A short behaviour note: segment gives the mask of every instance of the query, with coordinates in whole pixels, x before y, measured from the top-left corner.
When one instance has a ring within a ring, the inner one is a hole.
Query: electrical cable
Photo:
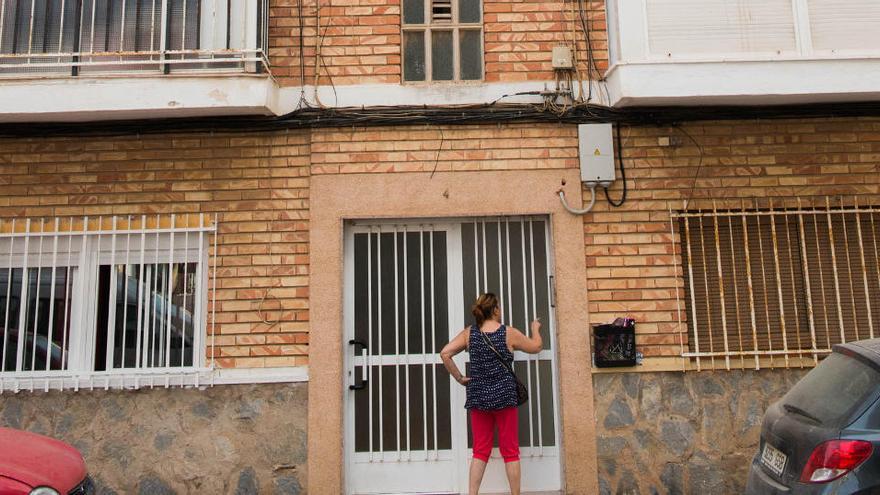
[[[281,277],[276,279],[276,283],[274,287],[266,288],[257,306],[256,311],[258,317],[262,323],[268,326],[264,331],[268,331],[275,326],[280,323],[283,315],[284,306],[280,299],[276,296],[271,294],[272,289],[282,287]],[[267,312],[264,306],[267,301],[273,299],[277,302],[279,307],[277,311],[279,315],[273,320],[269,319]],[[270,220],[269,227],[269,256],[271,257],[274,253],[275,235],[274,226],[274,222]]]
[[[540,104],[486,104],[431,106],[390,106],[327,108],[304,108],[279,116],[238,116],[119,120],[94,122],[14,123],[0,123],[0,137],[93,136],[203,132],[263,131],[336,127],[432,124],[463,125],[479,123],[616,123],[631,126],[662,125],[678,125],[683,122],[706,120],[721,121],[730,120],[801,118],[819,118],[880,116],[880,102],[862,102],[849,105],[825,104],[765,106],[643,107],[616,108],[595,104],[580,104],[567,110],[564,114],[557,114],[544,110]]]
[[[574,70],[577,77],[578,87],[578,92],[577,97],[574,97],[573,84],[571,85],[572,89],[572,97],[576,104],[581,103],[585,103],[584,95],[585,93],[583,81],[583,76],[580,68],[579,47],[576,28],[577,24],[577,16],[575,13],[575,4],[576,0],[568,0],[570,8],[571,17],[570,21],[571,32],[572,58]]]
[[[593,71],[595,65],[592,47],[591,32],[586,18],[583,4],[583,0],[577,0],[578,11],[581,27],[584,33],[587,53],[587,73],[588,95],[586,101],[588,103],[592,101],[592,87]]]
[[[445,138],[442,127],[438,127],[440,134],[440,142],[438,147],[432,172],[431,171],[430,179],[432,179],[436,172]]]
[[[684,134],[697,148],[699,152],[699,160],[697,168],[693,178],[692,184],[689,192],[685,199],[683,209],[686,211],[695,191],[696,185],[700,174],[704,159],[704,152],[702,147],[690,133],[680,126],[674,126],[674,128]]]
[[[524,91],[526,92],[521,92],[509,94],[505,94],[497,98],[488,104],[488,106],[494,105],[503,99],[515,96],[522,96],[531,95],[533,96],[542,94],[540,91]]]
[[[334,107],[337,107],[339,99],[333,76],[326,65],[322,56],[319,50],[317,57],[317,61],[324,69],[332,90],[334,98]],[[332,18],[331,18],[320,37],[320,46],[322,49],[327,32],[331,26]],[[316,83],[315,91],[317,96],[319,88]],[[321,104],[322,108],[325,105]]]
[[[596,197],[595,188],[597,184],[595,182],[586,183],[591,193],[591,201],[584,209],[574,209],[566,202],[564,190],[560,188],[557,193],[564,208],[569,212],[576,215],[582,215],[591,211],[596,202]]]
[[[581,28],[584,33],[587,55],[587,65],[588,93],[587,102],[591,102],[593,94],[592,82],[594,77],[599,84],[599,88],[604,94],[604,101],[610,104],[610,96],[607,87],[607,82],[597,65],[592,44],[592,33],[589,20],[587,14],[584,0],[572,0],[577,2],[579,19]]]
[[[321,23],[320,11],[321,7],[320,0],[315,0],[315,15],[316,21],[315,32],[315,53],[313,90],[315,101],[319,107],[324,107],[318,94],[320,75],[321,43],[322,45],[320,21]],[[303,52],[300,56],[304,56]]]
[[[338,104],[338,95],[332,75],[324,63],[322,53],[322,49],[327,32],[331,25],[333,17],[331,16],[328,21],[327,26],[321,31],[320,18],[320,0],[316,0],[316,11],[315,68],[314,83],[313,90],[316,103],[321,108],[327,108],[320,99],[319,92],[320,86],[319,84],[321,67],[324,67],[334,95],[334,106]],[[332,0],[329,0],[331,12],[333,7]]]
[[[624,162],[622,152],[622,147],[620,133],[620,126],[619,124],[615,126],[615,142],[617,151],[618,163],[621,175],[622,183],[623,186],[621,199],[616,202],[610,198],[608,187],[603,188],[606,199],[609,204],[614,207],[619,207],[623,205],[627,198],[627,189],[628,189],[625,172]]]
[[[304,25],[303,0],[297,0],[298,30],[299,54],[300,84],[300,94],[299,101],[297,105],[297,109],[300,109],[308,105],[305,88],[306,88],[305,63],[304,48],[305,44],[304,29]]]
[[[262,297],[257,305],[256,314],[257,312],[258,317],[262,323],[269,326],[262,331],[267,331],[279,323],[280,323],[283,311],[283,305],[277,297],[271,294],[272,288],[266,288]],[[278,303],[279,307],[278,311],[279,315],[276,319],[272,320],[268,319],[267,311],[264,307],[267,300],[271,300],[273,299]],[[273,288],[281,287],[280,282]]]
[[[573,108],[560,115],[543,109],[542,105],[526,104],[480,104],[436,107],[390,106],[362,108],[304,108],[279,117],[252,116],[248,117],[215,117],[127,120],[95,122],[29,123],[0,124],[0,136],[11,137],[43,137],[51,135],[106,136],[135,134],[184,133],[188,132],[261,131],[337,127],[433,124],[463,125],[478,123],[535,123],[539,122],[568,123],[630,121],[626,112],[608,107],[591,106],[589,115],[583,105]],[[636,116],[631,123],[650,124]]]

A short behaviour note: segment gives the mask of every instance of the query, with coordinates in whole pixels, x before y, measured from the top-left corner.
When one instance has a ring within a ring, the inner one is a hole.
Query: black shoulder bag
[[[489,347],[494,353],[503,366],[509,371],[514,378],[516,384],[517,404],[518,406],[526,403],[529,399],[528,391],[524,384],[519,379],[508,362],[504,360],[500,354],[492,344],[487,335],[478,328],[479,333],[481,334]]]

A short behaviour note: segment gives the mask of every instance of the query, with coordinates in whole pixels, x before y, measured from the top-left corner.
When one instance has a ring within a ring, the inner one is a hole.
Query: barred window
[[[480,0],[403,0],[402,30],[403,48],[403,80],[408,82],[431,81],[481,80],[483,76],[482,8]]]
[[[793,357],[815,362],[829,352],[833,344],[880,336],[880,210],[874,208],[832,207],[823,209],[763,210],[677,213],[686,291],[685,301],[689,325],[688,350],[684,355],[695,359],[697,367],[710,361],[714,366],[719,359],[725,367],[760,366],[760,360],[772,360],[774,365],[789,365]]]
[[[215,228],[201,214],[168,217],[125,217],[1,220],[0,230],[0,378],[62,377],[165,372],[175,370],[194,370],[204,365],[206,320],[208,243]]]

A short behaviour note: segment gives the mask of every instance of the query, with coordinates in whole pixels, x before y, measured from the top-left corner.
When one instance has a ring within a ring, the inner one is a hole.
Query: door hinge
[[[556,288],[555,277],[552,275],[549,276],[550,288],[550,306],[555,309],[556,306]]]

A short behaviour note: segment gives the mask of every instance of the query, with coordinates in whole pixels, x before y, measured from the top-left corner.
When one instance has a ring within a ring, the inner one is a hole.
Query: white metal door
[[[470,442],[464,405],[465,389],[450,379],[438,356],[443,344],[471,321],[469,307],[478,292],[493,291],[501,298],[505,322],[525,331],[535,314],[542,318],[545,350],[535,356],[517,355],[516,371],[531,390],[532,399],[520,411],[520,435],[522,451],[523,489],[527,492],[558,491],[561,487],[550,268],[547,222],[540,218],[498,218],[449,222],[360,222],[347,226],[345,234],[345,368],[346,372],[345,433],[346,492],[354,494],[381,493],[466,493]],[[483,485],[483,493],[503,493],[508,490],[501,459],[490,462]],[[465,369],[466,352],[456,357],[461,369]]]
[[[561,491],[561,470],[558,414],[557,371],[555,357],[555,325],[553,283],[549,223],[545,217],[504,217],[475,219],[461,223],[462,289],[463,301],[461,326],[471,324],[470,306],[479,293],[494,292],[500,301],[503,322],[530,335],[529,322],[537,317],[542,323],[543,350],[535,356],[516,352],[514,368],[518,376],[530,391],[530,400],[519,409],[519,430],[523,492],[541,493]],[[484,477],[481,493],[509,493],[502,458],[495,447]],[[467,492],[466,479],[460,487],[462,494]],[[471,446],[469,431],[466,443]]]

